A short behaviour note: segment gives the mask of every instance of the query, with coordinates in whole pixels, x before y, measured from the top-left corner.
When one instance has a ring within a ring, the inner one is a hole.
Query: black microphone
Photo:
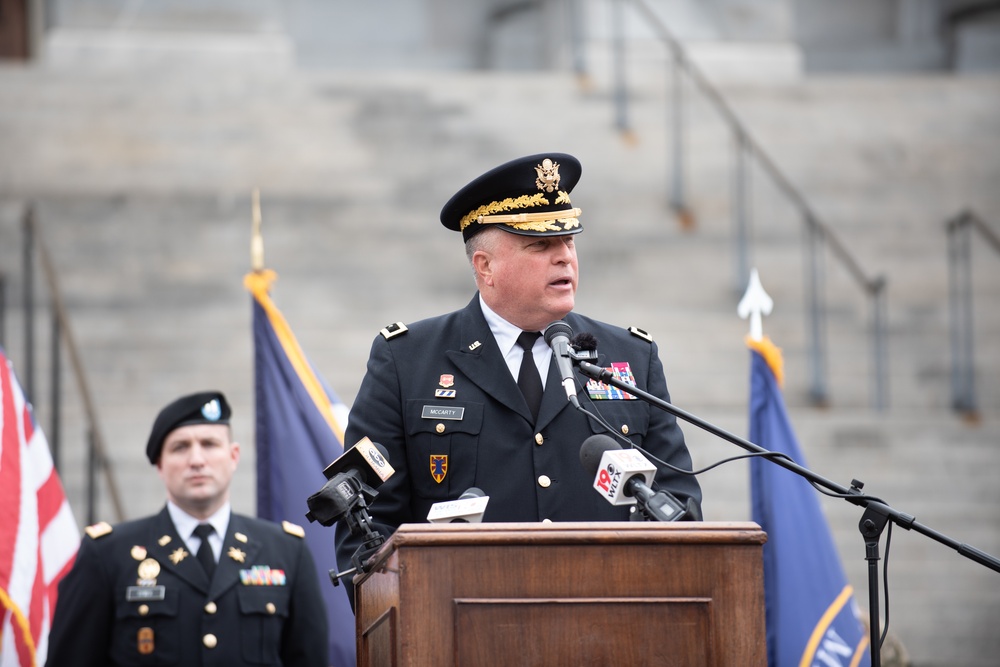
[[[587,332],[582,332],[575,335],[570,342],[571,347],[576,349],[578,353],[586,351],[588,352],[592,352],[596,351],[598,344],[596,337],[592,334]]]
[[[545,341],[553,351],[562,383],[569,402],[579,410],[580,406],[577,396],[576,380],[569,352],[570,339],[573,334],[572,328],[562,320],[558,320],[549,324],[544,330],[543,335]]]
[[[388,454],[384,446],[371,442],[366,436],[331,463],[324,471],[324,475],[329,480],[322,489],[308,498],[307,503],[310,510],[305,517],[311,522],[318,521],[321,525],[328,526],[345,518],[353,534],[365,533],[365,526],[371,523],[365,507],[378,495],[375,489],[393,474],[394,470],[388,462]]]
[[[384,446],[372,442],[365,437],[330,464],[323,473],[329,479],[321,490],[308,497],[307,502],[309,509],[305,516],[311,523],[316,521],[327,527],[337,522],[343,522],[353,536],[361,536],[364,540],[352,556],[353,569],[341,573],[329,572],[334,586],[339,585],[340,578],[354,572],[366,572],[371,557],[387,539],[376,531],[367,508],[379,493],[373,488],[379,486],[395,472],[388,462],[388,453]]]
[[[581,446],[580,455],[581,464],[588,473],[595,476],[593,488],[612,505],[636,504],[648,520],[668,522],[680,520],[687,514],[687,509],[679,500],[667,491],[655,491],[650,487],[657,468],[636,449],[624,449],[614,440],[603,433],[588,437]]]

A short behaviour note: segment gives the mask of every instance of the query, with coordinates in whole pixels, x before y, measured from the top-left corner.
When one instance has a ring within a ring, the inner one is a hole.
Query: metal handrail
[[[974,422],[979,417],[975,381],[975,357],[974,350],[971,258],[972,234],[977,230],[996,253],[1000,254],[1000,236],[981,217],[968,209],[946,222],[949,277],[949,311],[952,366],[952,408]]]
[[[750,273],[748,230],[750,214],[747,194],[750,157],[754,158],[786,198],[799,212],[806,228],[809,263],[806,275],[808,326],[811,348],[811,378],[810,396],[815,404],[822,405],[828,401],[824,315],[822,249],[827,248],[865,293],[871,304],[873,373],[873,405],[878,411],[887,407],[886,300],[887,280],[883,274],[871,278],[846,246],[820,218],[801,191],[796,187],[752,134],[716,87],[712,85],[701,69],[688,58],[684,47],[645,0],[630,0],[669,49],[674,64],[672,153],[674,178],[671,186],[670,203],[684,226],[689,226],[694,218],[685,201],[683,133],[681,101],[685,73],[720,115],[733,134],[738,151],[734,189],[735,265],[734,290],[741,295]],[[624,38],[618,34],[614,39],[616,124],[622,132],[630,134],[624,76]],[[615,15],[611,23],[614,30],[623,30],[624,21],[620,14],[626,0],[613,0]]]
[[[25,211],[24,220],[25,241],[24,266],[26,290],[33,289],[32,268],[32,246],[37,254],[49,288],[53,313],[53,339],[52,346],[54,359],[58,358],[59,338],[65,344],[88,424],[89,455],[88,522],[93,522],[96,491],[93,476],[98,468],[102,471],[117,522],[123,520],[125,515],[113,469],[109,464],[109,459],[95,404],[64,302],[53,261],[42,236],[33,205],[29,205]],[[27,294],[25,305],[26,344],[27,348],[28,385],[33,385],[33,312],[33,295]],[[59,378],[53,377],[53,409],[58,411]],[[54,362],[54,375],[60,372],[58,362]]]

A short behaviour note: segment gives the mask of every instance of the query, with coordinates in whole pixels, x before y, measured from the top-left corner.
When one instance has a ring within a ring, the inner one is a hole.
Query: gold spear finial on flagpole
[[[253,271],[258,272],[264,270],[264,251],[261,230],[261,221],[259,189],[254,187],[252,195],[252,221],[251,252],[251,262]]]

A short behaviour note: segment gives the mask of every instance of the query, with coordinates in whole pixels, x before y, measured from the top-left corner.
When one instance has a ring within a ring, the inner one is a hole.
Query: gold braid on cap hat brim
[[[543,193],[538,193],[531,195],[525,195],[515,198],[509,198],[481,206],[467,214],[460,221],[460,232],[474,222],[481,224],[505,224],[519,230],[543,232],[548,231],[564,231],[579,226],[578,218],[581,212],[580,208],[575,208],[543,212],[532,212],[512,214],[500,214],[500,212],[546,205],[550,203]],[[560,191],[556,199],[556,204],[570,203],[568,194]]]

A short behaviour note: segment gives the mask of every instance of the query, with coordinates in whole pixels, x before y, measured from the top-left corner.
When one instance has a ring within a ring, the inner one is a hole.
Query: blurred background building
[[[737,434],[746,435],[749,356],[736,306],[752,266],[776,303],[763,329],[785,353],[785,398],[811,468],[843,485],[862,479],[865,490],[957,541],[1000,555],[1000,214],[1000,3],[955,0],[375,0],[0,0],[0,336],[54,448],[79,523],[142,516],[163,503],[142,450],[156,410],[181,393],[214,387],[229,394],[245,458],[233,503],[238,511],[254,513],[251,301],[241,282],[250,265],[251,191],[260,188],[266,263],[281,276],[272,293],[319,373],[349,405],[362,378],[371,340],[386,323],[419,319],[464,306],[475,288],[458,238],[437,222],[441,205],[474,175],[515,156],[550,150],[576,154],[585,168],[573,200],[584,212],[579,310],[604,320],[648,329],[658,341],[675,404]],[[926,537],[896,529],[889,554],[890,630],[914,666],[992,666],[1000,652],[1000,576]],[[703,475],[707,520],[746,520],[750,515],[746,464],[739,461]],[[824,500],[844,565],[862,604],[868,587],[859,510],[840,501]],[[698,467],[740,452],[689,425],[685,429]]]

